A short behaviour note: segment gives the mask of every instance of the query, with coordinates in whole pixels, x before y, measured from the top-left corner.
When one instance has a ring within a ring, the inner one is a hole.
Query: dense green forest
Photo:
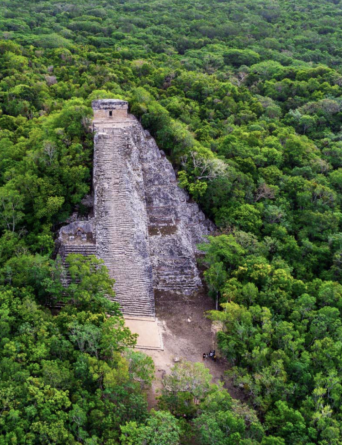
[[[342,201],[342,2],[338,0],[238,0],[112,0],[108,1],[74,0],[0,0],[0,445],[18,444],[157,445],[195,444],[204,445],[245,445],[342,444]],[[85,212],[80,200],[91,190],[92,135],[88,127],[92,116],[91,101],[98,98],[121,98],[129,101],[130,108],[169,156],[178,172],[180,183],[217,226],[217,232],[203,248],[209,294],[220,302],[220,309],[208,315],[221,324],[218,346],[230,364],[229,377],[244,394],[245,404],[232,399],[225,389],[211,384],[207,369],[197,363],[176,365],[162,394],[157,411],[148,412],[145,392],[151,383],[154,363],[147,357],[129,348],[137,340],[125,327],[118,306],[104,297],[112,292],[112,281],[101,262],[77,256],[69,257],[71,282],[67,290],[61,285],[62,265],[53,256],[55,232],[74,210]],[[67,296],[72,300],[55,316],[45,307],[49,301]],[[197,382],[190,391],[188,378]]]

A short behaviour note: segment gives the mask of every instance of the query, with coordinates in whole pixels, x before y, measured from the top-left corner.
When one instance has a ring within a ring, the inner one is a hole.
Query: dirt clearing
[[[215,347],[218,354],[216,346],[214,343],[215,337],[211,321],[206,318],[204,314],[206,311],[214,309],[214,302],[202,292],[191,297],[177,296],[173,294],[167,295],[156,295],[156,313],[162,333],[164,351],[152,350],[143,350],[143,352],[153,358],[155,364],[156,378],[148,395],[149,408],[154,407],[157,403],[156,398],[159,394],[162,387],[162,380],[164,375],[169,373],[176,361],[183,360],[198,362],[203,362],[213,376],[213,384],[223,379],[224,371],[228,369],[226,361],[219,357],[216,362],[209,358],[203,361],[203,352],[207,353]],[[225,385],[233,398],[241,398],[239,391],[226,381]]]

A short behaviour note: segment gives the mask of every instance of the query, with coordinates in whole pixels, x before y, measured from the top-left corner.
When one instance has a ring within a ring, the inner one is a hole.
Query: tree
[[[289,444],[294,443],[308,443],[307,429],[305,423],[303,416],[297,411],[288,407],[286,403],[287,402],[279,401],[275,403],[275,409],[267,414],[266,419],[266,424],[270,432],[277,433],[279,436],[284,438],[285,442]]]
[[[128,362],[129,366],[129,372],[132,379],[133,380],[139,383],[142,389],[149,388],[151,385],[154,378],[154,364],[152,358],[138,351],[134,351],[131,349],[127,349],[125,352],[125,357]]]
[[[254,233],[258,233],[258,229],[261,227],[262,223],[260,212],[256,208],[249,204],[244,204],[239,207],[231,212],[231,222],[236,225],[242,230],[248,232]],[[265,191],[263,192],[260,191],[259,193],[265,193]],[[273,194],[269,195],[267,196],[273,196]]]
[[[98,305],[104,306],[114,315],[119,314],[118,304],[108,299],[114,299],[114,289],[113,291],[114,280],[109,277],[108,271],[104,265],[103,260],[100,260],[94,256],[85,256],[78,254],[71,254],[66,259],[68,266],[68,271],[71,279],[66,291],[67,298],[73,301],[73,304],[86,308],[91,307],[95,310]]]
[[[243,420],[238,418],[231,412],[218,412],[215,416],[203,414],[196,419],[195,424],[198,429],[199,441],[201,445],[210,445],[213,443],[220,445],[232,445],[240,442],[244,433],[245,426]]]
[[[135,422],[131,422],[121,427],[121,434],[120,439],[122,444],[127,445],[176,445],[180,444],[180,429],[177,419],[169,413],[164,411],[158,411],[152,410],[150,418],[148,420],[146,425],[138,426]]]
[[[231,49],[224,53],[224,60],[226,64],[231,64],[236,67],[243,65],[251,66],[259,62],[260,58],[259,54],[251,50],[245,50]]]
[[[201,399],[209,391],[210,387],[211,376],[208,369],[201,363],[198,363],[182,361],[173,367],[170,374],[165,377],[163,383],[165,393],[174,393],[185,392],[190,393],[194,398]]]
[[[165,376],[163,380],[163,389],[159,404],[162,409],[166,408],[175,415],[192,415],[196,409],[197,400],[201,400],[210,390],[212,377],[210,374],[208,369],[201,363],[197,363],[182,361],[173,367],[170,374]]]
[[[1,210],[0,215],[0,223],[3,228],[10,231],[15,232],[19,223],[25,217],[23,212],[24,206],[23,197],[18,192],[14,190],[9,187],[0,188],[0,206]]]
[[[215,300],[216,310],[218,310],[219,293],[223,286],[226,280],[227,276],[224,266],[222,262],[218,263],[213,263],[204,273],[204,275],[209,287],[209,292],[215,296]]]

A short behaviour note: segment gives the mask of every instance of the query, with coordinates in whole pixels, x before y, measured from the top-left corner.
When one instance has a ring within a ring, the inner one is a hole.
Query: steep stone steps
[[[66,244],[64,248],[63,254],[64,258],[70,254],[81,254],[85,256],[96,255],[97,252],[96,245],[90,244],[82,244],[78,245],[70,244]]]
[[[128,133],[117,124],[116,128],[101,128],[101,132],[95,140],[95,166],[94,170],[96,203],[95,208],[96,231],[98,254],[104,261],[110,273],[116,280],[115,288],[116,298],[125,314],[155,316],[152,275],[152,268],[149,262],[149,256],[147,226],[147,217],[141,196],[143,192],[142,174],[139,182],[139,174],[128,163],[133,148],[129,144]]]

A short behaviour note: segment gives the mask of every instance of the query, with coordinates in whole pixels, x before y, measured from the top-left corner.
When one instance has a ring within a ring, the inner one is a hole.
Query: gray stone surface
[[[185,191],[179,188],[173,167],[150,135],[133,116],[123,114],[119,111],[110,118],[98,118],[94,120],[95,143],[94,148],[94,218],[87,223],[77,221],[61,229],[60,239],[65,253],[70,248],[86,252],[90,244],[96,245],[96,255],[103,259],[109,270],[110,275],[116,280],[115,286],[116,298],[120,303],[125,314],[144,316],[155,316],[154,293],[163,293],[190,295],[202,287],[196,262],[196,244],[204,240],[203,236],[209,234],[214,228],[195,203],[189,202],[189,197]],[[100,109],[108,105],[97,100],[94,105]],[[78,231],[79,238],[76,242],[69,235]],[[81,234],[82,229],[87,235]]]
[[[99,100],[95,100],[92,102],[92,106],[93,110],[114,109],[115,109],[120,107],[128,109],[128,103],[129,102],[118,99],[103,99]]]

